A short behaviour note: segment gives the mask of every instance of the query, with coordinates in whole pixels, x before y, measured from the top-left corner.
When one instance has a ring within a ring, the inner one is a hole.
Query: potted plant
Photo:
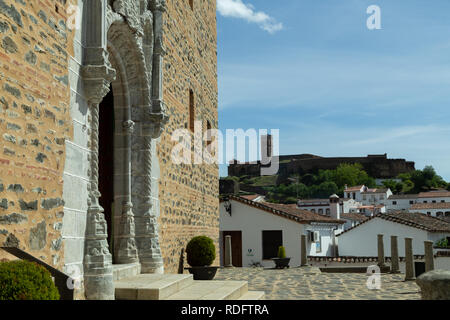
[[[211,265],[216,258],[216,252],[214,243],[212,239],[208,237],[204,236],[199,236],[193,238],[188,244],[186,250],[187,257],[187,261],[191,268],[187,268],[191,274],[193,274],[195,280],[211,280],[215,277],[218,267],[212,267]]]
[[[286,252],[284,247],[282,246],[280,246],[278,250],[278,257],[272,259],[275,263],[277,269],[280,269],[289,268],[289,264],[291,259],[290,257],[286,257]]]

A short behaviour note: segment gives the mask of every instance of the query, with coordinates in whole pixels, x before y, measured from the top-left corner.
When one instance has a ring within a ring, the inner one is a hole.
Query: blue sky
[[[416,162],[416,168],[421,169],[426,165],[432,165],[446,180],[450,179],[450,0],[421,1],[409,0],[386,1],[344,0],[218,0],[219,126],[221,130],[241,128],[280,129],[280,154],[312,153],[322,156],[358,156],[387,153],[389,158],[404,158]],[[381,30],[367,30],[366,21],[369,16],[366,12],[367,7],[374,4],[381,8]],[[226,175],[226,165],[221,165],[220,172],[222,176]]]

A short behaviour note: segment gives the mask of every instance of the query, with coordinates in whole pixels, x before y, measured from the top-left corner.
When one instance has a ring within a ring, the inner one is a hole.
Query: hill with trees
[[[321,170],[316,174],[310,174],[291,176],[288,183],[277,184],[277,176],[247,177],[228,177],[239,182],[242,190],[249,190],[252,188],[258,188],[266,191],[266,199],[271,202],[276,203],[296,203],[298,199],[309,199],[326,198],[335,193],[343,198],[345,186],[365,185],[370,188],[381,187],[387,187],[391,189],[394,194],[411,194],[438,189],[445,189],[450,190],[450,184],[445,181],[442,177],[438,175],[432,166],[427,166],[422,170],[416,170],[409,173],[400,174],[396,180],[385,180],[382,185],[377,186],[376,181],[373,177],[370,177],[360,164],[341,164],[334,170]]]

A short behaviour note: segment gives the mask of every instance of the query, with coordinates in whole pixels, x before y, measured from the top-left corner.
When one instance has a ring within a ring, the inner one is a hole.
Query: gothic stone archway
[[[163,0],[127,0],[110,1],[112,7],[104,0],[89,1],[84,13],[85,24],[99,28],[86,34],[85,63],[83,69],[85,92],[90,107],[90,164],[89,177],[90,181],[86,235],[84,267],[85,290],[87,299],[114,299],[114,286],[112,280],[112,257],[108,248],[106,222],[103,213],[103,208],[99,205],[98,176],[98,166],[99,105],[112,84],[114,95],[114,115],[115,120],[114,153],[114,200],[115,206],[114,229],[115,251],[118,263],[140,262],[142,271],[148,273],[163,272],[163,265],[158,238],[158,222],[154,190],[152,191],[152,152],[156,138],[160,135],[162,126],[167,120],[162,99],[162,75],[161,71],[163,52],[161,37],[162,13],[165,7]]]

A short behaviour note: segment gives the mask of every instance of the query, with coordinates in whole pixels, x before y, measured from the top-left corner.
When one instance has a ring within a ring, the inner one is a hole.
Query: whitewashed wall
[[[427,240],[431,240],[435,241],[434,237],[439,235],[430,234],[426,231],[414,228],[401,224],[384,220],[380,218],[374,218],[352,230],[342,234],[338,237],[339,241],[339,254],[342,256],[359,256],[374,257],[378,255],[377,246],[377,234],[384,234],[384,251],[386,256],[390,256],[390,236],[395,234],[398,238],[399,256],[404,256],[405,249],[404,245],[405,243],[404,238],[408,237],[413,238],[413,253],[417,255],[424,255],[424,245],[423,241]]]
[[[295,267],[300,265],[301,247],[301,234],[307,234],[306,227],[320,232],[322,237],[322,251],[318,253],[308,240],[307,245],[307,251],[313,255],[318,256],[325,256],[333,250],[328,247],[332,241],[330,234],[331,227],[325,229],[314,226],[301,224],[289,219],[281,217],[236,201],[231,201],[232,207],[232,216],[229,215],[224,208],[224,203],[220,204],[220,231],[242,231],[242,241],[243,267],[248,267],[252,262],[259,262],[265,267],[274,267],[274,262],[270,260],[262,260],[262,231],[281,230],[283,234],[283,246],[285,247],[287,256],[292,258],[290,266]],[[253,256],[247,255],[249,249],[252,249]],[[221,265],[222,263],[223,254],[221,251]],[[224,249],[222,244],[220,250]]]

